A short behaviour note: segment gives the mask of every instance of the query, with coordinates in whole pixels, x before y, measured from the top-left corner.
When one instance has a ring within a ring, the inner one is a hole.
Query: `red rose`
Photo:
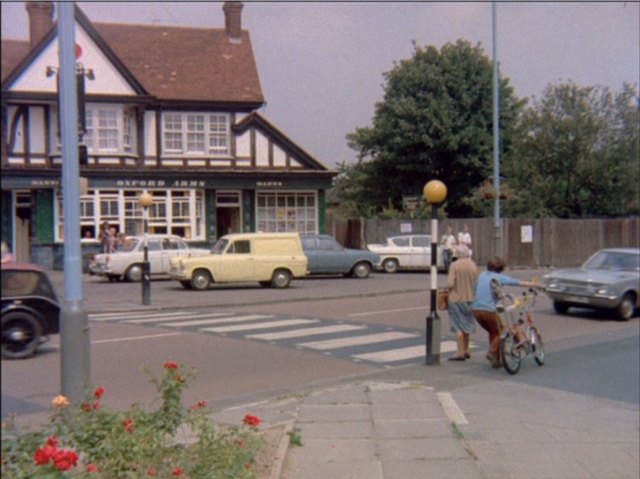
[[[36,464],[41,466],[49,463],[57,451],[55,447],[48,445],[47,446],[40,448],[35,452],[34,459]]]
[[[92,409],[95,410],[99,410],[101,406],[99,402],[97,401],[95,401],[92,405]]]
[[[81,407],[83,412],[89,412],[91,409],[91,405],[85,402],[83,403],[82,403]]]
[[[94,473],[98,472],[98,467],[94,464],[88,464],[86,467],[86,472],[90,473]]]
[[[104,394],[105,390],[103,387],[97,387],[94,392],[94,396],[96,399],[100,399]]]
[[[58,444],[58,438],[54,435],[55,436],[51,436],[47,441],[47,446],[50,446],[54,448],[57,448]]]
[[[154,477],[157,476],[157,472],[155,468],[151,468],[147,471],[147,475],[150,476]]]
[[[172,474],[174,477],[178,477],[182,475],[183,474],[183,470],[181,468],[177,467],[174,470],[173,468]]]
[[[164,364],[164,368],[167,369],[178,369],[179,367],[179,365],[175,362],[169,361]]]
[[[60,450],[55,453],[53,457],[54,466],[59,470],[66,471],[77,465],[78,459],[78,455],[73,451]]]
[[[244,416],[243,422],[244,424],[249,426],[256,427],[261,423],[261,419],[257,416],[248,414]]]
[[[123,426],[125,430],[125,431],[130,433],[133,432],[135,421],[132,419],[127,419],[123,422]]]
[[[195,410],[200,409],[207,407],[207,403],[204,401],[199,401],[198,403],[190,407],[191,410]]]

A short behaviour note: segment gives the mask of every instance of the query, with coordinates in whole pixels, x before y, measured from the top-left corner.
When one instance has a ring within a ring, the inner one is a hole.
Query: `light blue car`
[[[308,259],[308,268],[309,274],[341,274],[362,279],[367,278],[370,274],[380,264],[380,256],[367,250],[357,249],[348,249],[344,247],[332,236],[322,234],[318,235],[302,234],[301,239],[304,252]]]

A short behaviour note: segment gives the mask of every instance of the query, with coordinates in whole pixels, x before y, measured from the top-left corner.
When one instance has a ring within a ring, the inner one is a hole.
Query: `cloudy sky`
[[[440,46],[462,38],[481,45],[488,57],[493,57],[491,2],[391,2],[245,2],[241,25],[250,32],[267,104],[260,112],[310,153],[330,167],[355,158],[355,153],[346,146],[345,135],[371,123],[375,104],[383,95],[383,73],[393,68],[394,62],[412,57],[414,40],[420,45]],[[510,79],[518,97],[540,97],[548,84],[571,80],[580,85],[605,85],[618,92],[625,81],[638,85],[640,72],[640,3],[631,2],[506,2],[497,4],[497,48],[502,74]],[[78,2],[91,20],[98,22],[160,24],[220,28],[225,26],[221,2]],[[2,37],[24,39],[29,35],[24,2],[1,2]]]

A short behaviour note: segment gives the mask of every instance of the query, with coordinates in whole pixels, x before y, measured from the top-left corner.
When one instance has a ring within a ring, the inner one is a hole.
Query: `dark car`
[[[640,248],[611,248],[600,250],[589,258],[580,268],[558,270],[543,276],[547,294],[553,301],[553,306],[556,312],[562,314],[566,313],[570,307],[612,310],[620,320],[629,320],[640,304]]]
[[[3,358],[18,359],[32,356],[39,345],[48,339],[49,335],[59,333],[61,308],[54,290],[48,277],[44,271],[36,265],[17,263],[2,264],[1,275],[2,286],[1,293],[1,329],[2,333],[1,346],[1,354]]]
[[[303,234],[301,237],[303,250],[308,259],[308,268],[309,274],[341,274],[358,278],[367,278],[372,270],[376,268],[380,262],[380,255],[366,250],[345,248],[336,239],[331,236],[322,234],[318,235],[308,234]]]

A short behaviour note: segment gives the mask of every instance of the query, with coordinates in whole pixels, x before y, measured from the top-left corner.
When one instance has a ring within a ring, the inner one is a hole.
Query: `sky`
[[[330,168],[356,159],[356,152],[347,146],[346,135],[361,127],[371,126],[376,103],[382,100],[384,92],[384,72],[390,71],[398,61],[411,58],[415,42],[421,46],[434,45],[438,49],[461,38],[480,45],[488,58],[493,59],[492,8],[490,2],[244,2],[241,28],[249,30],[266,102],[260,113],[304,149]],[[547,85],[570,81],[582,86],[602,85],[619,92],[624,82],[640,84],[640,3],[636,1],[622,2],[497,2],[496,50],[502,76],[508,77],[519,98],[541,98]],[[223,2],[159,1],[155,2],[77,2],[93,22],[150,24],[224,28]],[[28,24],[24,2],[1,1],[2,37],[27,40]]]

